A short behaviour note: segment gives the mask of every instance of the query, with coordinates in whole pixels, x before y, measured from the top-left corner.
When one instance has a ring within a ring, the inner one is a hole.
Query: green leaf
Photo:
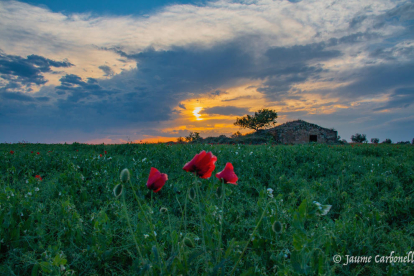
[[[196,251],[190,254],[188,261],[189,266],[191,263],[192,265],[192,262],[196,260],[197,257],[201,256],[204,252],[203,250],[199,250],[197,251]]]
[[[212,275],[218,275],[219,270],[221,269],[221,273],[223,276],[224,272],[224,265],[227,260],[228,259],[223,259],[220,263],[216,265],[213,269]]]
[[[33,267],[31,274],[33,276],[37,276],[38,274],[38,273],[40,266],[39,264],[35,264]]]

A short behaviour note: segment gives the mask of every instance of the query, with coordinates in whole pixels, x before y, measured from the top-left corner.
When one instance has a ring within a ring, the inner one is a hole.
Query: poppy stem
[[[152,218],[151,220],[147,217],[143,208],[136,194],[131,181],[130,179],[129,182],[135,198],[143,214],[145,219],[149,225],[156,244],[157,251],[161,254],[161,251],[159,249],[159,247],[155,233],[155,231],[154,227],[152,223]],[[165,263],[164,259],[160,256],[159,257],[162,261],[164,265],[164,269],[166,269]],[[161,275],[163,274],[161,270]],[[152,209],[151,207],[151,211],[152,213]],[[151,195],[152,197],[152,192]]]
[[[221,180],[222,184],[222,202],[221,211],[222,211],[220,223],[220,234],[219,238],[218,255],[218,262],[220,262],[221,256],[221,250],[222,236],[222,232],[224,221],[224,207],[225,195],[226,195],[225,191],[225,187],[223,179]]]
[[[199,210],[200,222],[202,234],[203,239],[202,239],[204,254],[205,252],[205,256],[206,270],[208,266],[207,257],[207,253],[205,241],[204,228],[202,216],[201,209],[200,194],[198,182],[197,178],[196,177],[195,186],[196,184],[197,197]]]
[[[132,230],[132,229],[128,213],[126,208],[125,193],[126,192],[122,193],[123,207],[123,208],[127,221],[130,233],[133,238],[135,245],[141,259],[142,264],[143,262],[144,261],[140,250],[135,236]]]
[[[272,201],[267,203],[263,211],[259,221],[256,226],[253,232],[250,237],[250,238],[247,242],[239,258],[235,264],[232,270],[229,275],[229,276],[233,275],[234,272],[237,266],[244,254],[249,244],[252,240],[254,237],[254,235],[260,224],[263,218],[269,204],[274,204],[277,206],[275,203],[275,202]]]

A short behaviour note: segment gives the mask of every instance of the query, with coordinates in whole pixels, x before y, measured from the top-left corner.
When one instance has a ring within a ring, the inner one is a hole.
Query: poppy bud
[[[122,194],[123,190],[123,185],[121,184],[119,184],[115,186],[114,191],[113,189],[114,195],[115,197],[119,197]]]
[[[125,183],[130,180],[130,173],[128,169],[126,168],[122,170],[120,174],[120,178],[121,182]]]
[[[196,192],[194,188],[191,188],[189,192],[189,198],[194,201],[195,201],[196,197]]]
[[[190,238],[186,237],[183,239],[183,242],[187,247],[194,248],[194,246],[195,246],[193,242]]]
[[[283,226],[279,221],[275,221],[272,225],[272,231],[277,234],[280,234],[283,230]]]

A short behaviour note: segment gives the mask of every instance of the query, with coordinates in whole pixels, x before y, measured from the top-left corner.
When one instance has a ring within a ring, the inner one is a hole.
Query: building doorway
[[[310,135],[309,138],[309,142],[317,142],[317,135]]]

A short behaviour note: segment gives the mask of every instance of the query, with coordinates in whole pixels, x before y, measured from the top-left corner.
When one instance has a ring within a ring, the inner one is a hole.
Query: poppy
[[[168,179],[168,175],[166,174],[160,173],[160,171],[155,168],[152,167],[150,171],[149,177],[146,186],[147,184],[147,188],[154,191],[155,193],[159,192],[164,185],[165,183]]]
[[[40,155],[39,151],[38,153],[37,151],[37,155]]]
[[[30,152],[33,154],[33,151]]]
[[[42,181],[42,179],[40,175],[37,175],[34,177],[40,181]]]
[[[238,178],[234,171],[233,165],[229,162],[227,162],[225,167],[222,171],[216,174],[216,177],[219,179],[224,181],[224,183],[227,183],[237,185],[236,181],[237,183]]]
[[[104,155],[100,154],[100,158],[101,157]]]
[[[14,150],[13,152],[11,149],[10,154],[14,154]]]
[[[78,152],[80,150],[75,150]]]
[[[104,151],[104,154],[107,154],[107,151]]]
[[[195,172],[198,177],[202,178],[207,178],[211,177],[211,175],[215,168],[215,162],[217,161],[217,157],[215,156],[210,152],[206,153],[204,150],[199,153],[200,154],[196,154],[192,160],[190,162],[186,163],[183,169],[188,172]]]

